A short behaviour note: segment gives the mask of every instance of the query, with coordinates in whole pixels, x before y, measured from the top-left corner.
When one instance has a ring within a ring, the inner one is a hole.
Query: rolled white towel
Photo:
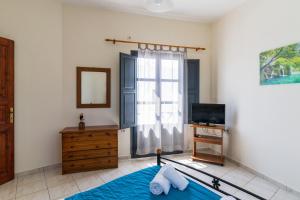
[[[236,200],[234,197],[230,196],[224,196],[226,197],[222,197],[221,200]]]
[[[171,185],[168,179],[167,179],[163,176],[163,172],[166,170],[166,166],[163,166],[150,183],[150,189],[151,193],[155,195],[159,195],[163,193],[167,195],[170,189]]]
[[[169,180],[169,181],[172,185],[174,188],[178,188],[181,191],[185,190],[189,183],[187,179],[182,175],[176,171],[174,167],[170,165],[166,165],[166,169],[163,172],[164,177]]]

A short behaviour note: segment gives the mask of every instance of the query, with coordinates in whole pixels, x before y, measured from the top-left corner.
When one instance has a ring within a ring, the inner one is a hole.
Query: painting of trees
[[[300,43],[294,44],[272,50],[267,51],[260,54],[260,81],[261,85],[283,84],[294,83],[300,83]]]

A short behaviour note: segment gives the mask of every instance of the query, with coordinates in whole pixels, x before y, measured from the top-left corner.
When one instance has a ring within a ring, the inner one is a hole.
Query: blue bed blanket
[[[156,196],[151,193],[149,189],[149,184],[161,167],[155,165],[154,167],[150,167],[116,179],[101,186],[82,193],[77,194],[66,199],[67,200],[140,200],[138,199],[145,200],[220,200],[220,196],[193,181],[189,180],[189,185],[185,191],[181,191],[171,188],[168,195],[162,195]]]

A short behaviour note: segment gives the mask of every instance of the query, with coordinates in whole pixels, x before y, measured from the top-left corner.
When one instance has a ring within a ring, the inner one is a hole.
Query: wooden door
[[[0,185],[14,178],[14,41],[10,40],[0,37]]]

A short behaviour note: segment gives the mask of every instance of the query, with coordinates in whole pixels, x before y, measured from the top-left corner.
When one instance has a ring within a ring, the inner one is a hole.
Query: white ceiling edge
[[[167,12],[165,13],[154,13],[142,8],[136,7],[133,8],[125,7],[117,5],[107,5],[92,3],[87,3],[83,1],[63,0],[63,4],[68,5],[74,5],[88,7],[97,8],[106,10],[111,11],[115,11],[124,13],[140,15],[166,19],[173,20],[202,23],[209,24],[213,23],[217,21],[228,14],[237,9],[244,4],[247,0],[245,0],[237,5],[233,8],[229,10],[225,13],[215,17],[213,19],[210,17],[197,17],[193,16],[185,15],[181,13],[179,14]]]

